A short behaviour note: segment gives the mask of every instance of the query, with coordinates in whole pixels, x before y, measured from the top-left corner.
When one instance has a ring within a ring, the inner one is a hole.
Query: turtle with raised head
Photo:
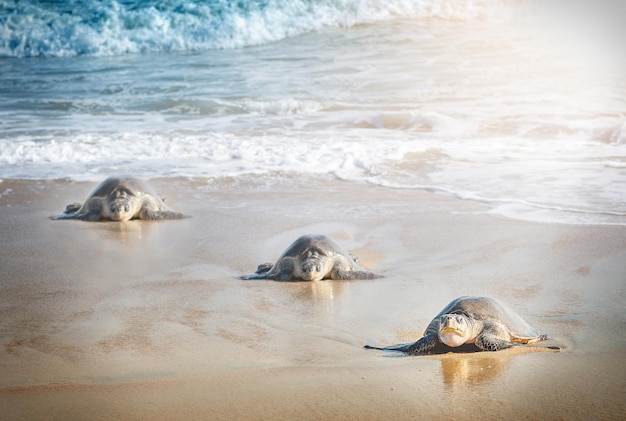
[[[181,213],[170,210],[159,196],[143,181],[137,178],[129,176],[121,176],[119,177],[109,177],[97,186],[93,192],[89,195],[84,203],[74,203],[67,205],[63,214],[50,217],[53,219],[78,219],[88,221],[127,221],[133,219],[149,220],[172,219],[180,219],[185,216]]]
[[[365,345],[365,349],[375,349],[389,351],[398,351],[413,355],[451,352],[455,348],[461,347],[465,350],[495,351],[526,344],[533,344],[548,339],[547,335],[540,334],[516,313],[497,300],[489,297],[462,296],[452,301],[438,314],[434,318],[427,327],[422,338],[413,343],[395,345],[383,347],[377,347]],[[557,351],[559,347],[546,347]]]
[[[342,249],[333,239],[325,235],[304,235],[295,240],[282,254],[275,263],[267,263],[259,265],[255,273],[239,277],[246,280],[255,279],[269,279],[279,281],[301,280],[308,281],[317,281],[325,279],[340,280],[363,279],[374,279],[380,276],[362,269],[349,254]]]

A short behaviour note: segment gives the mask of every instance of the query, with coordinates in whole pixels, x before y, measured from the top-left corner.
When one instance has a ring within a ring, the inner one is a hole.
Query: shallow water
[[[196,4],[179,0],[177,9],[155,1],[153,9],[136,8],[132,2],[84,4],[86,14],[93,6],[108,9],[98,22],[111,24],[115,16],[126,18],[133,37],[117,27],[118,32],[108,32],[98,48],[81,50],[75,38],[66,38],[68,45],[39,49],[36,57],[23,58],[15,45],[0,62],[3,103],[0,107],[0,178],[100,180],[109,174],[124,172],[143,177],[191,177],[213,183],[224,177],[258,174],[274,177],[319,174],[395,188],[428,190],[488,204],[492,212],[523,219],[580,224],[625,224],[626,183],[626,79],[613,45],[602,37],[586,37],[589,26],[568,33],[568,15],[533,14],[511,2],[478,3],[476,8],[420,2],[406,10],[392,2],[384,7],[366,2],[356,9],[342,3],[324,8],[303,9],[294,2],[282,10],[281,25],[298,23],[299,33],[267,35],[263,30],[250,31],[246,48],[200,41],[191,24],[173,27],[176,18],[198,19],[186,8]],[[234,40],[239,32],[225,23],[241,18],[249,28],[268,22],[233,9],[225,10],[211,34]],[[161,17],[184,43],[171,49],[155,25]],[[23,31],[35,43],[68,35]],[[603,46],[594,55],[572,33]],[[117,51],[113,44],[124,41],[140,47]],[[566,29],[549,31],[546,23],[560,23]],[[96,42],[86,29],[82,33],[84,43]],[[264,16],[277,5],[268,1]],[[324,15],[317,26],[309,18]],[[196,7],[214,7],[208,1]],[[61,13],[56,19],[70,19]]]

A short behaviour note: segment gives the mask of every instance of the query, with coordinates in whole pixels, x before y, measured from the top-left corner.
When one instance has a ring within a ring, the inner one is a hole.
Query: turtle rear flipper
[[[547,334],[542,334],[538,336],[539,337],[529,339],[529,340],[524,341],[520,341],[519,344],[526,344],[531,345],[537,348],[550,349],[548,350],[560,351],[562,347],[556,346],[536,346],[535,344],[539,343],[539,342],[548,340],[550,339]],[[512,341],[517,342],[519,342],[513,339],[512,340]]]

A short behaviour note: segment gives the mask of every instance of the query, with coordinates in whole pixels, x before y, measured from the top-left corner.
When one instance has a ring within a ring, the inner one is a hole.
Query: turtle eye
[[[456,318],[457,323],[462,323],[463,321],[463,317],[459,315],[457,315]]]

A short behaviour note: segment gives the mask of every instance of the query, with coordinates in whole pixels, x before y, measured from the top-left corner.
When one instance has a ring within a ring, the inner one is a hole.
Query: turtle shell
[[[322,256],[333,257],[331,256],[340,255],[346,258],[354,269],[359,269],[359,267],[349,254],[345,251],[331,238],[325,235],[303,235],[297,239],[281,254],[276,263],[285,257],[291,257],[296,258],[303,255],[306,252],[312,251]]]
[[[499,301],[493,298],[488,297],[462,296],[452,301],[442,310],[435,316],[426,329],[424,334],[431,333],[438,333],[440,321],[440,317],[445,314],[464,313],[473,319],[477,320],[498,322],[507,327],[511,335],[512,339],[516,338],[529,340],[540,336],[538,332],[533,328],[515,312]]]
[[[117,191],[122,191],[131,196],[141,197],[147,195],[153,196],[158,201],[160,205],[164,205],[160,198],[145,182],[137,178],[129,176],[122,176],[118,177],[110,177],[101,182],[88,197],[85,203],[87,203],[91,198],[98,197],[109,197]]]

